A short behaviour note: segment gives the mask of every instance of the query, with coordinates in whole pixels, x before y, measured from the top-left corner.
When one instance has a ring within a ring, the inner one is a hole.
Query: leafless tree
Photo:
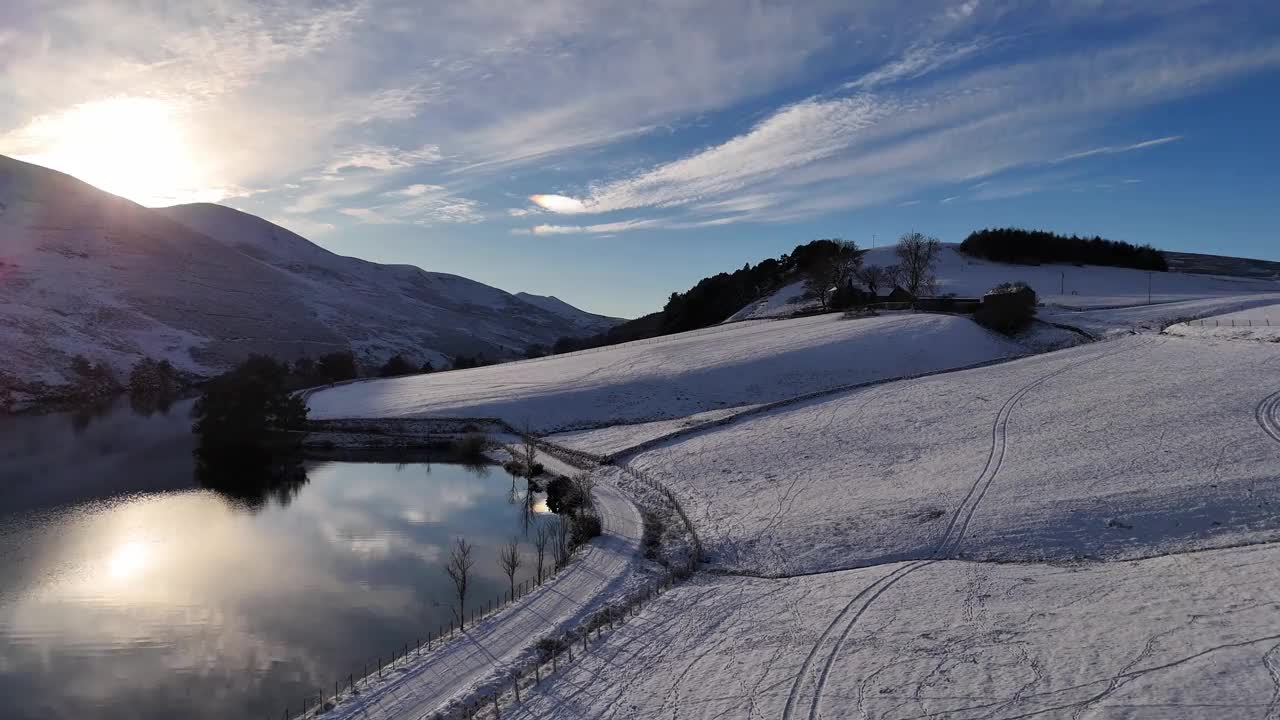
[[[576,511],[579,513],[589,510],[594,507],[594,496],[595,478],[589,473],[582,473],[575,476],[571,479],[575,494],[580,498],[580,502]]]
[[[837,290],[850,284],[861,264],[862,253],[854,242],[835,240],[831,251],[813,263],[805,272],[805,287],[808,295],[818,300],[823,311],[828,309],[832,294]]]
[[[539,585],[543,580],[545,556],[548,545],[551,540],[553,535],[553,531],[549,524],[541,521],[538,525],[534,539],[534,544],[537,560],[537,577]]]
[[[509,581],[510,598],[514,600],[514,578],[522,563],[522,560],[517,539],[514,538],[500,550],[499,559],[499,563],[504,573],[508,577]]]
[[[892,282],[886,269],[877,265],[869,265],[860,269],[857,274],[857,279],[861,281],[868,291],[874,296],[878,296],[881,290],[888,288]]]
[[[526,422],[522,436],[523,457],[522,459],[525,466],[526,476],[530,478],[534,477],[534,467],[538,453],[538,448],[536,443],[536,439],[531,430],[530,426]]]
[[[908,292],[917,297],[932,293],[936,287],[936,279],[934,268],[941,251],[941,242],[936,238],[914,231],[903,235],[899,240],[895,250],[900,263],[901,271],[901,283]]]
[[[557,520],[553,529],[553,556],[556,568],[563,568],[567,563],[571,552],[570,531],[569,523],[564,520]]]
[[[474,564],[474,560],[471,556],[472,546],[464,538],[460,537],[456,540],[446,571],[455,586],[455,590],[457,601],[456,613],[459,621],[459,629],[465,628],[465,604],[468,591],[470,571]]]

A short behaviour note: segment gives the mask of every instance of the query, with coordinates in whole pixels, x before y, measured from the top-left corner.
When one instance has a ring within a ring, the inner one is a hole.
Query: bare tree
[[[890,286],[892,281],[886,269],[877,265],[869,265],[860,269],[856,276],[873,296],[878,296],[880,291]]]
[[[556,568],[562,568],[567,564],[571,550],[569,522],[563,520],[557,520],[553,529],[553,557]]]
[[[514,577],[522,564],[522,560],[517,539],[514,538],[500,550],[499,559],[499,563],[504,573],[508,577],[509,581],[510,598],[514,601]]]
[[[574,493],[580,500],[575,511],[579,514],[594,507],[594,496],[595,478],[589,473],[582,473],[572,477],[571,482],[574,489]]]
[[[536,462],[538,451],[536,440],[527,422],[526,423],[522,435],[523,459],[526,477],[530,478],[534,477],[534,466]]]
[[[474,560],[471,556],[472,546],[463,538],[459,536],[456,540],[446,571],[455,586],[457,601],[456,613],[459,621],[459,628],[463,629],[465,625],[465,605],[468,589],[470,571],[474,564]]]
[[[900,262],[901,274],[901,281],[907,291],[916,297],[934,292],[936,286],[936,276],[933,270],[941,251],[941,242],[935,237],[927,236],[918,232],[913,231],[904,235],[899,239],[895,251]]]
[[[552,529],[546,521],[538,524],[534,540],[534,545],[537,558],[537,576],[539,585],[543,580],[545,556],[548,545],[552,538],[553,534]]]
[[[805,287],[808,295],[818,300],[823,311],[828,309],[833,293],[850,284],[861,264],[862,253],[854,242],[834,239],[832,249],[814,262],[805,272]]]

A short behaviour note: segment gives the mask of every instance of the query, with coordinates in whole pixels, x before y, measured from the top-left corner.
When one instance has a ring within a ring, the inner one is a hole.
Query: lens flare
[[[534,194],[529,199],[534,203],[547,210],[558,213],[571,214],[585,212],[587,208],[582,201],[568,196],[548,194]]]

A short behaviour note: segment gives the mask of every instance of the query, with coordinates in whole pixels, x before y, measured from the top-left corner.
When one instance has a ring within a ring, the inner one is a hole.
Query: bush
[[[178,383],[175,370],[168,360],[156,361],[150,358],[143,358],[135,364],[130,373],[128,388],[131,395],[135,396],[172,397],[178,391]]]
[[[415,370],[401,355],[397,354],[388,359],[379,371],[379,377],[392,377],[412,374]]]
[[[643,532],[641,544],[644,557],[653,560],[658,560],[663,535],[665,531],[665,524],[662,518],[651,510],[642,509]]]
[[[987,328],[1006,334],[1013,334],[1025,328],[1035,316],[1036,293],[1024,282],[998,284],[984,296],[982,305],[975,314],[975,321]]]
[[[353,379],[357,377],[357,370],[353,353],[348,351],[331,353],[321,356],[316,365],[316,371],[322,381],[332,383]]]
[[[461,459],[474,462],[480,462],[487,459],[485,453],[489,445],[489,440],[481,433],[469,433],[454,441],[453,450]]]
[[[201,463],[244,463],[267,462],[276,451],[291,444],[285,431],[302,430],[306,421],[307,407],[304,401],[290,393],[287,386],[287,367],[267,356],[252,355],[235,369],[209,382],[193,409],[193,431],[200,437],[196,454]]]
[[[576,547],[585,544],[602,533],[602,522],[599,516],[591,512],[582,512],[570,519],[571,544]]]
[[[122,389],[120,383],[111,367],[104,362],[92,363],[84,356],[78,355],[73,358],[71,369],[74,376],[74,394],[83,400],[97,400],[116,394]]]

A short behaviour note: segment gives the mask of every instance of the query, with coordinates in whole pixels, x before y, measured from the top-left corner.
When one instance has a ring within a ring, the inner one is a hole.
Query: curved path
[[[1273,439],[1280,443],[1280,390],[1264,398],[1255,408],[1255,417],[1260,427]]]
[[[595,488],[596,505],[603,522],[603,532],[566,569],[514,605],[468,628],[460,639],[391,672],[392,679],[357,696],[346,699],[322,716],[327,720],[419,720],[427,718],[451,700],[486,680],[495,670],[515,660],[530,644],[531,640],[596,608],[594,603],[611,590],[622,586],[639,555],[642,520],[636,507],[616,489],[602,483]],[[579,471],[544,454],[542,461],[551,472],[570,474]]]

